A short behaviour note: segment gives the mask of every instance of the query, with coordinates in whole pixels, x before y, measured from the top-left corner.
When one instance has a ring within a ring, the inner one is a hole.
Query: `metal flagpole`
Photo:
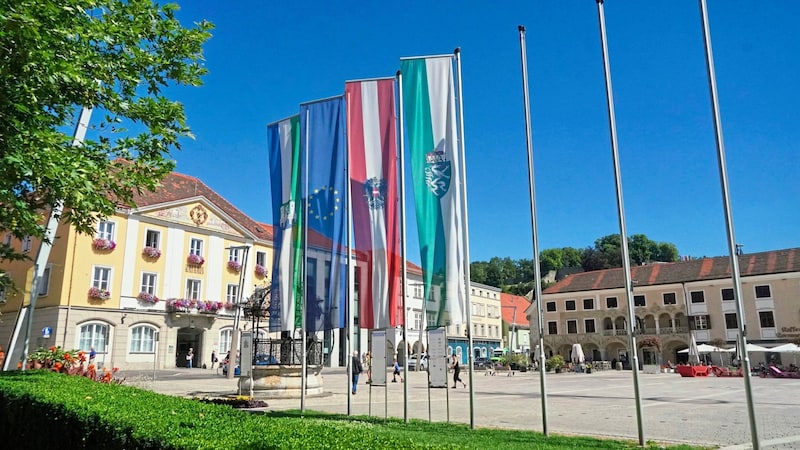
[[[306,313],[307,307],[308,287],[306,282],[308,241],[308,196],[309,188],[308,184],[309,172],[309,159],[308,154],[309,138],[309,123],[310,111],[306,109],[306,122],[304,141],[304,155],[303,153],[305,178],[304,179],[303,206],[304,222],[303,231],[304,235],[303,244],[302,284],[303,288],[301,304],[301,337],[302,349],[301,353],[302,357],[301,368],[302,372],[301,379],[301,412],[305,412],[305,407],[307,380],[307,352],[306,348],[307,342],[307,322]]]
[[[347,206],[346,217],[347,223],[346,227],[347,231],[347,295],[346,324],[346,347],[347,357],[351,358],[352,353],[353,327],[352,329],[354,315],[353,308],[353,278],[351,258],[352,241],[351,228],[352,224],[351,219],[352,208],[350,190],[350,159],[349,144],[350,128],[351,122],[350,113],[352,109],[349,107],[350,101],[350,93],[347,91],[346,100],[346,112],[347,116],[346,125],[348,155],[346,162],[346,178],[348,185],[346,192],[347,200],[346,202]],[[352,377],[353,364],[347,364],[348,381],[347,382],[348,391],[347,400],[347,414],[352,415],[352,396],[349,384]]]
[[[720,178],[731,269],[738,321],[738,337],[737,342],[742,353],[741,358],[747,405],[752,444],[754,450],[760,449],[751,384],[751,367],[749,355],[747,351],[747,337],[746,321],[742,299],[740,275],[729,193],[724,144],[719,107],[715,73],[706,0],[700,0],[699,3],[702,21],[707,73],[711,100],[712,114]]]
[[[518,26],[520,40],[522,75],[524,102],[527,154],[529,181],[529,192],[531,215],[531,222],[534,262],[535,296],[534,300],[537,304],[538,313],[539,373],[540,383],[543,435],[548,436],[547,413],[547,395],[545,375],[545,357],[543,336],[544,332],[543,309],[541,300],[541,275],[536,210],[532,138],[527,63],[527,56],[525,36],[525,26]],[[513,315],[516,321],[516,308]]]
[[[3,370],[8,370],[13,359],[13,354],[16,348],[16,342],[23,320],[25,321],[23,347],[19,359],[23,371],[29,350],[29,342],[32,331],[34,313],[39,293],[39,282],[44,275],[52,246],[52,240],[58,225],[63,209],[63,202],[59,200],[52,207],[34,265],[33,270],[29,304],[27,309],[21,308],[15,328],[12,334],[12,340],[4,364]],[[85,138],[93,109],[89,107],[82,107],[75,130],[72,145],[74,147],[81,146]]]
[[[400,221],[401,245],[402,271],[402,287],[401,291],[402,299],[402,333],[405,346],[405,341],[407,317],[406,307],[407,285],[406,231],[405,214],[406,207],[405,188],[404,149],[403,95],[402,94],[402,75],[400,71],[397,71],[396,75],[398,91],[398,126],[400,194]],[[404,423],[409,423],[408,400],[408,387],[409,383],[403,383],[404,400]],[[408,364],[407,357],[404,361],[404,377],[408,381]],[[425,307],[425,300],[423,297],[423,310]]]
[[[636,339],[636,331],[637,325],[634,313],[633,296],[626,228],[617,138],[612,88],[607,44],[603,0],[596,0],[599,22],[605,81],[607,104],[615,180],[621,247],[623,270],[628,313],[628,331],[629,349],[632,356],[631,366],[635,396],[639,445],[645,446],[642,416],[642,407],[639,383],[639,362]]]
[[[474,399],[474,373],[472,349],[473,347],[473,339],[471,327],[470,271],[469,240],[469,235],[467,201],[466,167],[464,133],[463,98],[461,67],[460,48],[456,48],[454,52],[456,65],[458,86],[457,88],[458,102],[458,119],[460,156],[461,162],[460,166],[462,190],[461,200],[462,214],[462,223],[463,231],[462,240],[464,252],[464,262],[465,286],[467,325],[470,331],[468,334],[468,357],[467,362],[469,366],[469,377],[470,383],[469,387],[470,397],[470,427],[475,430]]]

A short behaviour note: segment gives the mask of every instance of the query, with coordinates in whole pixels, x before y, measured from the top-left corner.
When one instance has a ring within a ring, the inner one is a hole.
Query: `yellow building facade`
[[[136,370],[189,366],[187,356],[192,348],[191,366],[195,367],[210,366],[212,350],[221,361],[230,348],[234,317],[233,303],[240,297],[246,300],[256,286],[267,282],[272,260],[271,226],[254,221],[195,178],[173,173],[164,179],[159,190],[136,197],[136,207],[119,207],[114,215],[98,223],[93,236],[81,235],[64,223],[58,227],[43,278],[39,282],[28,350],[56,345],[67,349],[96,350],[96,363],[102,366]],[[40,244],[30,239],[16,240],[9,235],[2,237],[18,250],[30,255],[31,261],[5,263],[2,268],[11,278],[18,290],[0,293],[2,320],[0,324],[0,342],[17,344],[7,352],[12,361],[19,360],[26,327],[20,327],[17,319],[22,305],[31,301],[30,278]]]

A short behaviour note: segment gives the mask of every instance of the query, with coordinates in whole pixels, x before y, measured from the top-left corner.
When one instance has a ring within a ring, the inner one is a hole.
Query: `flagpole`
[[[303,231],[304,235],[303,244],[303,264],[302,283],[303,289],[301,307],[301,337],[302,349],[301,353],[302,357],[301,368],[302,372],[301,379],[301,412],[305,412],[305,406],[307,382],[306,376],[307,366],[307,317],[306,319],[307,307],[308,287],[306,282],[308,241],[308,198],[309,188],[308,184],[309,172],[309,125],[310,111],[306,108],[306,121],[304,141],[304,169],[305,173],[304,182],[304,195],[302,199],[303,203],[304,224]]]
[[[464,130],[463,103],[462,76],[461,67],[460,48],[456,48],[454,52],[456,65],[458,85],[457,91],[458,97],[458,110],[459,146],[461,163],[460,166],[460,172],[462,187],[461,199],[462,215],[462,224],[463,230],[462,239],[464,254],[464,260],[465,286],[467,325],[470,331],[468,334],[468,355],[467,362],[469,366],[469,377],[470,383],[469,387],[470,399],[470,427],[475,430],[474,399],[474,369],[472,361],[473,357],[472,353],[473,343],[471,324],[470,274],[469,235],[467,201],[466,164],[465,153]]]
[[[401,293],[402,299],[402,334],[405,346],[405,339],[407,323],[406,302],[407,276],[406,239],[405,212],[406,208],[405,187],[404,150],[404,137],[402,81],[402,73],[398,69],[396,76],[398,91],[398,129],[399,151],[400,200],[400,231],[401,235],[402,283]],[[403,399],[404,405],[404,423],[409,423],[408,404],[408,387],[409,383],[403,383],[403,387],[404,395]],[[404,358],[404,377],[408,381],[408,365],[407,358]],[[423,310],[425,307],[425,300],[423,297]]]
[[[619,159],[615,117],[606,32],[603,0],[596,0],[600,30],[605,82],[608,115],[615,179],[618,215],[620,231],[621,250],[628,314],[628,336],[630,352],[632,356],[631,368],[633,377],[639,442],[640,447],[645,445],[642,416],[642,405],[639,384],[639,368],[636,335],[637,324],[635,319],[630,264],[625,221],[624,207]]]
[[[538,318],[539,370],[541,401],[543,435],[548,436],[547,392],[546,387],[545,372],[544,332],[543,309],[541,300],[542,296],[540,260],[538,238],[536,201],[535,190],[533,152],[530,109],[527,63],[527,54],[525,37],[526,33],[525,27],[521,25],[518,27],[520,40],[522,75],[524,102],[527,156],[529,180],[529,192],[531,216],[531,222],[534,262],[535,299],[531,299],[537,302]]]
[[[347,294],[346,325],[346,347],[347,357],[352,359],[353,321],[354,314],[353,309],[353,281],[351,258],[352,241],[351,232],[351,225],[352,199],[350,191],[351,187],[350,174],[350,126],[352,122],[350,116],[352,109],[348,106],[350,102],[350,92],[346,92],[346,115],[347,149],[348,149],[345,167],[346,173],[346,181],[348,185],[346,190],[347,200],[346,223],[347,235],[347,270],[346,274]],[[352,378],[352,364],[347,364],[348,381],[346,381],[348,389],[347,402],[347,414],[352,415],[352,397],[350,385]]]
[[[742,298],[740,274],[736,244],[729,193],[724,143],[720,115],[708,16],[706,0],[699,0],[702,24],[707,72],[711,102],[714,131],[723,202],[732,278],[734,290],[738,320],[738,336],[737,343],[741,350],[740,360],[743,364],[742,367],[753,450],[758,450],[760,446],[756,421],[751,384],[751,368],[749,355],[747,351],[746,322]]]

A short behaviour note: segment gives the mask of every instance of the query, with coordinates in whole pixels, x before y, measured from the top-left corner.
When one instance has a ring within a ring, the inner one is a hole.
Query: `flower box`
[[[160,257],[161,255],[161,250],[155,247],[146,246],[145,248],[144,246],[142,253],[144,257],[156,259]]]
[[[198,266],[203,265],[205,261],[203,257],[200,255],[193,254],[189,254],[187,257],[187,263],[192,265],[196,265]]]
[[[266,275],[266,268],[263,266],[259,264],[256,264],[255,269],[255,274],[258,276],[262,277]]]
[[[223,302],[211,301],[207,300],[205,301],[197,301],[197,311],[201,313],[209,313],[213,314],[223,307]]]
[[[112,251],[116,247],[116,243],[113,240],[100,238],[97,238],[92,241],[92,245],[95,250],[106,251]]]
[[[158,302],[159,301],[158,297],[152,294],[145,292],[140,292],[137,297],[139,301],[144,302],[142,303],[154,304]]]
[[[88,292],[88,296],[90,299],[101,300],[106,300],[110,298],[110,293],[109,291],[94,287],[91,287]]]
[[[197,306],[197,301],[189,299],[176,299],[174,298],[166,300],[166,307],[167,311],[174,312],[188,312],[192,309],[195,309]]]
[[[238,263],[240,262],[234,260],[230,260],[227,264],[228,269],[229,269],[235,272],[239,272],[241,269],[241,263]]]

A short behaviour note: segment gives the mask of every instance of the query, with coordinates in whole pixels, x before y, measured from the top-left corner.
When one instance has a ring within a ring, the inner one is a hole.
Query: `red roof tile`
[[[523,326],[528,324],[528,320],[526,317],[525,312],[531,303],[524,297],[507,293],[501,293],[500,296],[502,317],[504,322],[511,324],[523,325]]]
[[[729,257],[715,257],[671,263],[659,263],[642,266],[636,266],[631,269],[631,278],[636,281],[638,286],[667,284],[727,278],[731,277],[730,261]],[[752,276],[800,271],[800,248],[787,249],[742,255],[738,256],[740,276]],[[546,289],[543,293],[548,294],[622,288],[624,284],[622,268],[617,268],[573,274]]]

